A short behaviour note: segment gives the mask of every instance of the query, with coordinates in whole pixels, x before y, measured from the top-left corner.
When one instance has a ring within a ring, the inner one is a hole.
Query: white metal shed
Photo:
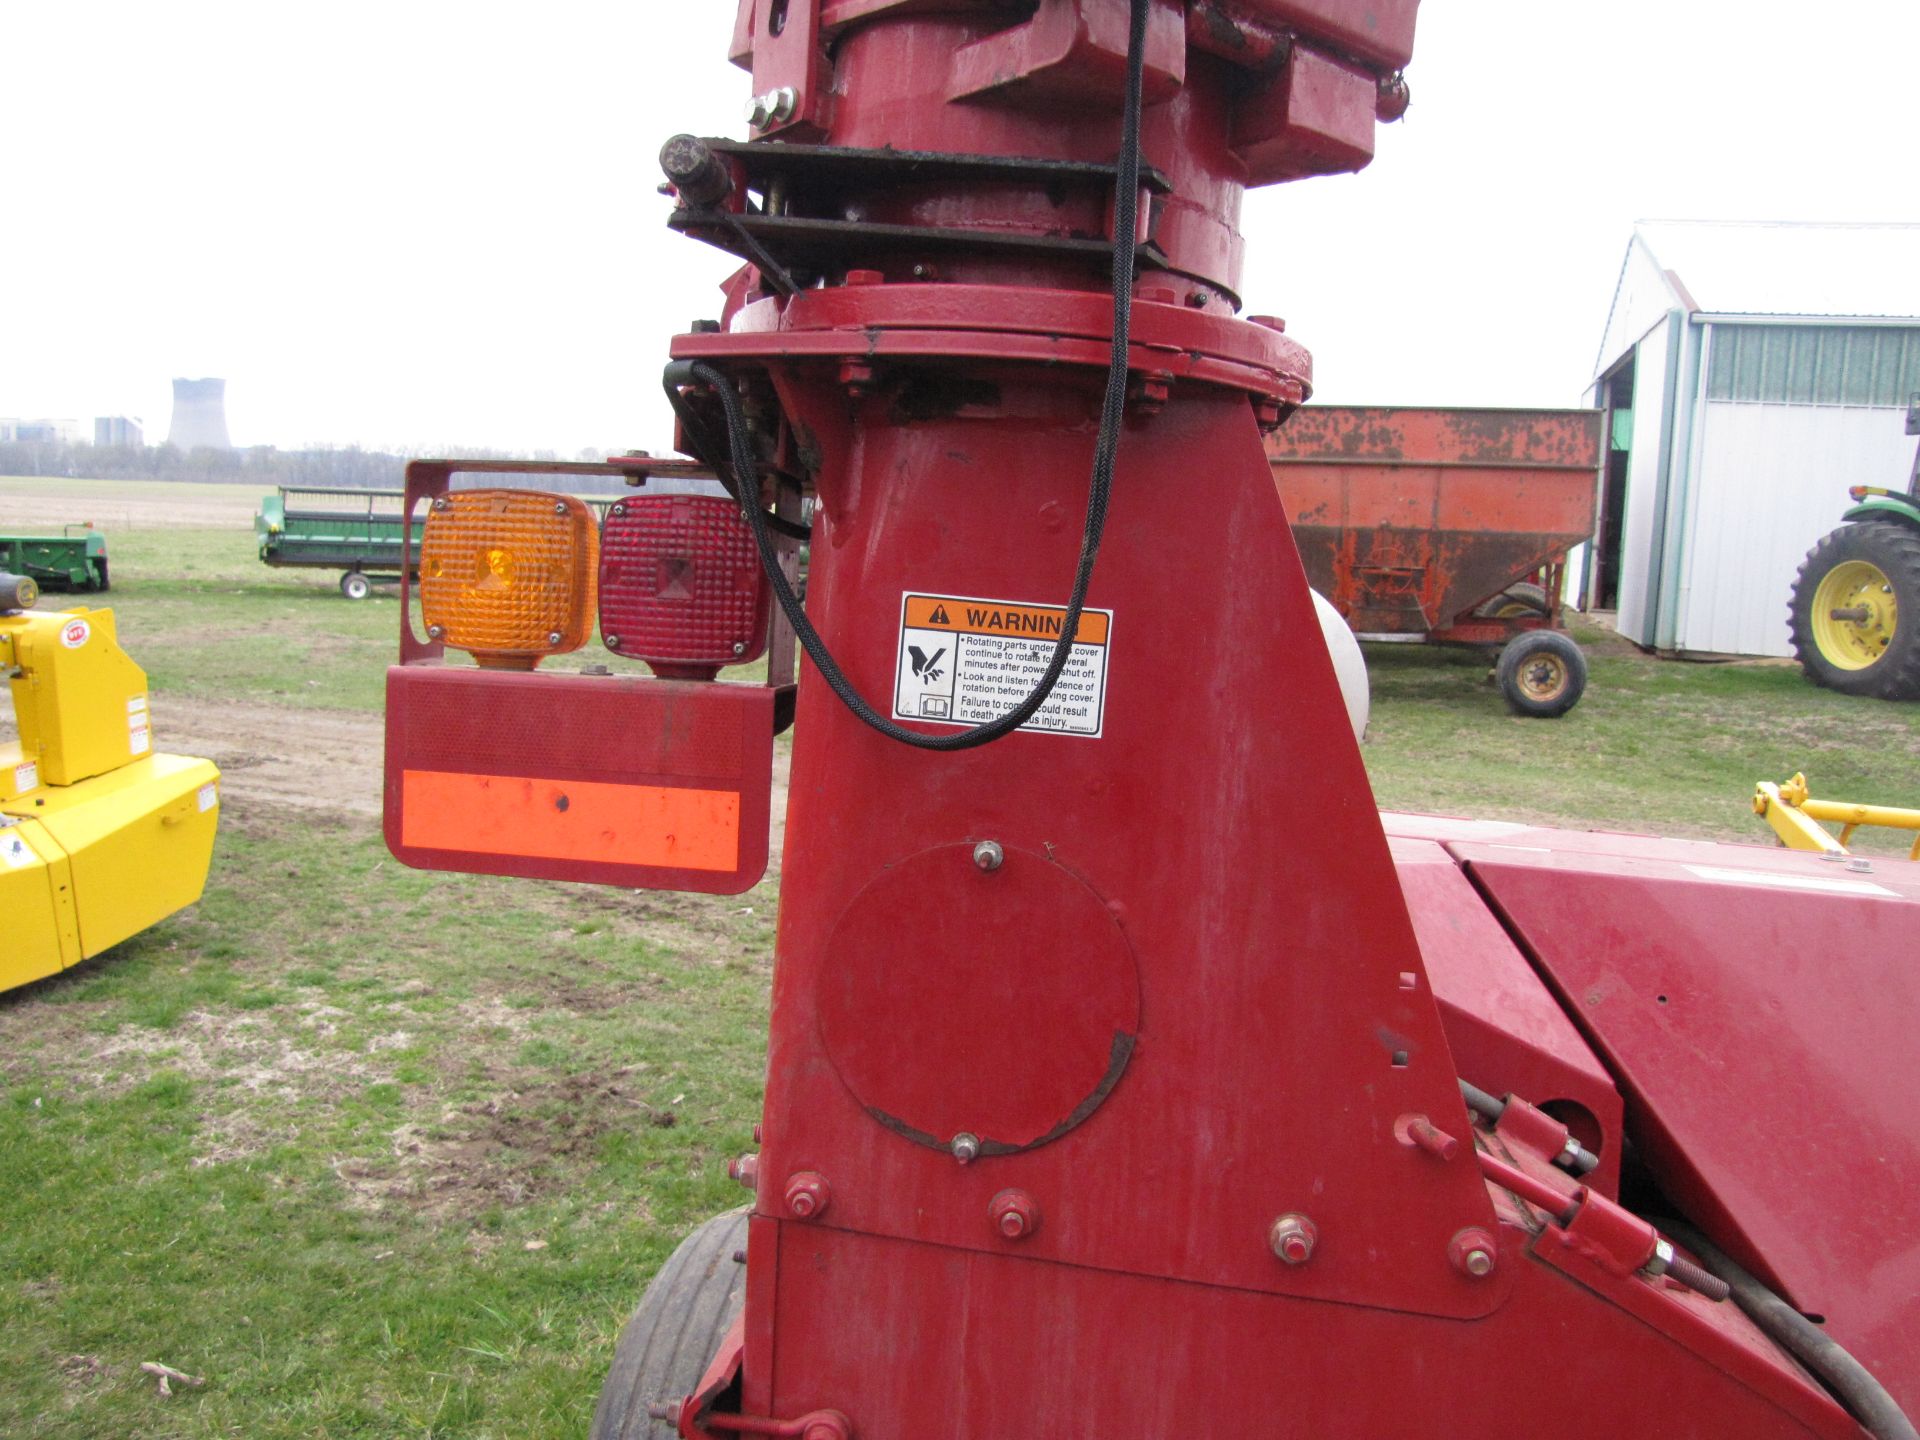
[[[1651,221],[1638,223],[1628,246],[1595,369],[1591,401],[1609,412],[1610,449],[1592,550],[1580,591],[1588,608],[1616,610],[1619,631],[1641,645],[1681,653],[1784,656],[1790,653],[1786,616],[1789,586],[1808,548],[1841,520],[1850,484],[1904,485],[1915,443],[1903,433],[1907,396],[1920,390],[1920,225]]]

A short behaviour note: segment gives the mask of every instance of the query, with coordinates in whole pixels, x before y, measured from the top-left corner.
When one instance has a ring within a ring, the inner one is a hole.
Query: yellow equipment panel
[[[72,905],[77,919],[79,958],[90,958],[200,899],[210,864],[218,818],[218,771],[210,761],[170,755],[153,755],[74,785],[42,788],[0,804],[0,813],[33,820],[70,865]]]
[[[35,778],[42,786],[67,786],[149,755],[152,749],[146,675],[118,645],[113,611],[79,609],[55,613],[29,612],[8,617],[6,654],[0,652],[0,661],[19,668],[10,685],[20,737],[18,747],[0,746],[0,798],[19,790],[18,778]],[[38,775],[16,777],[22,766],[32,766]]]
[[[0,826],[0,919],[5,920],[0,942],[0,991],[44,978],[81,959],[71,897],[70,870],[65,856],[37,822],[25,821]]]

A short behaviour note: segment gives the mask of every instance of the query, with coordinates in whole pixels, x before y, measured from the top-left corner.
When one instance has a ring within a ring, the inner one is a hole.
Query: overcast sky
[[[153,441],[165,438],[172,376],[225,375],[235,443],[542,449],[666,447],[669,428],[656,381],[670,335],[720,308],[716,287],[735,262],[666,231],[655,154],[673,131],[740,136],[747,77],[724,61],[735,0],[548,0],[543,6],[425,0],[288,4],[44,0],[7,7],[0,30],[0,415],[140,414]],[[1321,400],[1495,405],[1579,403],[1633,220],[1648,217],[1920,221],[1920,136],[1911,80],[1920,52],[1917,0],[1830,0],[1819,7],[1754,0],[1425,0],[1406,121],[1381,131],[1378,160],[1363,174],[1254,192],[1245,213],[1248,309],[1281,315],[1314,353]]]

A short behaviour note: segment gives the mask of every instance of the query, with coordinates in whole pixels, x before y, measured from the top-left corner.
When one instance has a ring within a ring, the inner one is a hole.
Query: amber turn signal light
[[[592,632],[599,539],[591,510],[583,500],[547,492],[504,489],[477,489],[444,493],[432,500],[421,543],[420,586],[422,613],[430,638],[472,654],[483,668],[532,670],[544,656],[580,649]]]
[[[599,617],[604,644],[615,653],[643,660],[662,678],[713,679],[722,667],[754,660],[766,651],[769,630],[770,592],[754,539],[737,503],[728,497],[664,493],[623,499],[608,509],[601,538]]]

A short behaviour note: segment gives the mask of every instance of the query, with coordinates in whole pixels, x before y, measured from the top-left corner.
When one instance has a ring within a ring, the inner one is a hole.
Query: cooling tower
[[[174,398],[168,443],[183,450],[200,448],[231,449],[224,409],[224,378],[185,379],[176,377],[172,382]]]

